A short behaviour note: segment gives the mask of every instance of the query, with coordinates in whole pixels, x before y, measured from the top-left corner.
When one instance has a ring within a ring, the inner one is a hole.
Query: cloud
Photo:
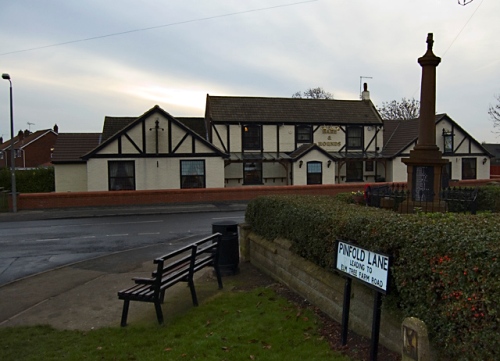
[[[500,10],[500,2],[477,0],[464,8],[449,0],[395,1],[325,0],[262,11],[250,10],[288,4],[286,0],[218,1],[203,2],[192,0],[161,2],[150,0],[138,2],[134,0],[69,2],[57,1],[46,3],[27,0],[21,2],[8,2],[0,15],[0,41],[5,52],[139,29],[153,29],[4,56],[0,56],[0,72],[10,72],[14,83],[16,122],[52,123],[56,121],[64,131],[100,130],[104,115],[139,115],[157,103],[173,115],[203,116],[206,94],[220,95],[287,96],[310,87],[321,86],[339,99],[358,99],[360,76],[366,76],[374,103],[409,97],[419,98],[421,69],[416,60],[425,53],[427,32],[434,32],[434,52],[444,58],[438,69],[437,111],[446,112],[479,139],[490,139],[487,116],[487,105],[500,90],[498,85],[500,54],[497,37],[500,25],[496,18]],[[8,86],[0,87],[0,134],[8,127],[8,102]],[[246,12],[237,15],[223,16],[238,12]]]

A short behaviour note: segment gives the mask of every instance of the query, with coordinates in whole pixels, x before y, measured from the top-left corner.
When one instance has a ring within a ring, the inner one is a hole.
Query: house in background
[[[71,147],[69,143],[58,149],[54,158],[56,178],[56,191],[72,191],[71,184],[79,184],[79,190],[97,191],[196,188],[209,188],[220,187],[223,183],[225,153],[215,147],[197,132],[204,133],[204,124],[202,118],[183,118],[184,122],[197,129],[195,131],[156,105],[138,118],[122,117],[105,117],[101,140],[91,148],[74,154],[80,154],[69,162],[63,162]],[[79,172],[71,172],[69,165],[78,166]],[[97,135],[92,139],[97,140]]]
[[[57,192],[76,191],[87,191],[87,165],[86,161],[82,159],[82,155],[87,153],[99,145],[102,137],[102,133],[60,133],[56,142],[52,158],[52,162],[54,166],[55,178],[55,189]]]
[[[490,161],[490,175],[493,176],[500,176],[500,144],[494,143],[482,143],[482,145],[492,156],[491,160]]]
[[[246,185],[283,185],[328,184],[351,182],[376,181],[385,164],[381,155],[383,139],[382,134],[383,122],[375,107],[369,98],[369,91],[364,91],[362,100],[336,100],[316,99],[207,96],[205,119],[209,141],[229,155],[225,163],[224,186],[231,187]]]
[[[15,167],[18,169],[28,169],[43,166],[51,166],[51,158],[58,135],[58,127],[56,124],[53,129],[48,129],[31,132],[28,130],[20,131],[17,136],[12,139],[5,142],[0,142],[0,168],[5,167],[11,168],[11,142],[14,142]]]
[[[436,143],[443,155],[449,162],[443,170],[442,180],[443,186],[447,185],[448,180],[485,179],[490,179],[490,159],[492,155],[483,145],[478,142],[452,119],[446,114],[438,114],[435,121],[436,127]],[[417,143],[418,137],[419,119],[412,120],[384,120],[384,143],[383,154],[387,159],[388,169],[386,177],[388,181],[403,182],[407,180],[407,167],[400,159],[409,157],[410,152]]]
[[[250,185],[308,185],[352,182],[407,181],[407,168],[401,161],[417,143],[419,121],[383,121],[369,97],[369,92],[365,89],[361,100],[342,100],[248,97],[207,96],[205,118],[175,118],[157,105],[138,117],[105,117],[102,134],[63,134],[55,147],[53,162],[55,169],[56,191],[97,191],[240,187]],[[488,179],[491,154],[445,113],[436,116],[436,143],[443,153],[443,157],[450,160],[443,172],[443,185],[450,179]]]

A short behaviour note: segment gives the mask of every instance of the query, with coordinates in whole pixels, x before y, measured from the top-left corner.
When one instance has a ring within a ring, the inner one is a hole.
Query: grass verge
[[[198,360],[288,360],[315,360],[346,361],[350,359],[331,350],[327,341],[319,335],[320,320],[311,310],[302,308],[275,293],[271,288],[261,287],[247,292],[225,292],[183,315],[169,320],[165,325],[135,326],[131,325],[125,328],[106,328],[89,331],[60,331],[47,326],[0,328],[0,360]]]

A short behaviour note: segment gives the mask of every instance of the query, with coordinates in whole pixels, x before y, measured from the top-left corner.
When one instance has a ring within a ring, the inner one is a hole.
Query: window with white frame
[[[307,163],[307,183],[308,185],[317,184],[322,184],[322,163],[318,161],[312,161]]]
[[[476,179],[477,177],[477,159],[475,158],[462,158],[462,179]]]
[[[296,135],[296,142],[299,143],[312,143],[313,141],[313,137],[312,126],[310,125],[298,125],[295,127]]]
[[[249,124],[251,125],[244,125],[242,128],[243,133],[242,136],[242,144],[243,150],[261,150],[261,141],[262,137],[261,130],[261,126],[259,125]]]
[[[443,135],[444,146],[443,153],[453,153],[453,134],[449,133],[450,134],[447,133]]]
[[[243,164],[244,180],[244,184],[247,185],[253,185],[262,184],[262,163],[260,162],[245,162]]]
[[[181,188],[206,188],[205,167],[205,160],[180,160],[181,176]]]
[[[110,191],[117,190],[135,190],[135,165],[134,161],[108,161],[108,175],[109,189]]]
[[[347,150],[362,150],[363,148],[363,127],[359,126],[348,126],[347,129],[346,136]]]
[[[349,182],[356,182],[363,181],[363,162],[361,161],[348,161],[346,164],[346,181]]]
[[[368,172],[373,172],[374,170],[374,161],[372,160],[366,160],[365,163],[365,171]]]

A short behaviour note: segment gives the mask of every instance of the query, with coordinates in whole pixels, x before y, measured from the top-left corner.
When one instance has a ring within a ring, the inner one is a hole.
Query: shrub
[[[478,211],[489,211],[497,213],[500,213],[500,185],[489,185],[483,186],[478,188],[478,199],[477,197],[478,205]]]
[[[51,166],[47,168],[38,168],[26,170],[16,170],[15,174],[16,176],[16,189],[18,193],[32,193],[53,192],[55,188],[54,170]],[[0,186],[11,191],[11,173],[10,169],[4,168],[0,170]]]
[[[456,360],[468,360],[473,359],[492,360],[497,350],[500,315],[499,305],[500,295],[500,265],[498,261],[500,230],[499,216],[495,214],[481,214],[474,216],[450,213],[444,214],[437,213],[405,215],[379,209],[348,204],[332,197],[276,196],[259,198],[250,202],[247,209],[246,219],[251,225],[253,231],[270,240],[280,237],[290,239],[296,253],[329,270],[334,270],[334,248],[336,239],[349,240],[374,251],[392,255],[394,260],[391,275],[392,293],[388,295],[386,305],[397,305],[404,315],[417,317],[426,322],[435,348],[442,351],[441,357]]]

